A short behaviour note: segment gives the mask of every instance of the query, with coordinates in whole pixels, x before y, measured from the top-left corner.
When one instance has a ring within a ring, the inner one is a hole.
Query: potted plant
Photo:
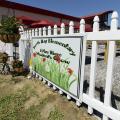
[[[0,34],[0,39],[2,42],[9,43],[15,43],[20,39],[19,28],[20,24],[16,19],[14,16],[10,17],[6,16],[8,17],[4,17],[1,19]]]
[[[22,73],[23,71],[23,65],[22,61],[18,60],[14,60],[12,66],[15,72],[18,73]]]

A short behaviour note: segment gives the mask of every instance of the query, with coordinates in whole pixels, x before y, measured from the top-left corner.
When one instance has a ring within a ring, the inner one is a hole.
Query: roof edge
[[[91,18],[96,16],[100,16],[106,14],[112,13],[113,11],[114,10],[110,10],[106,11],[93,14],[86,16],[81,16],[80,19],[84,19]]]

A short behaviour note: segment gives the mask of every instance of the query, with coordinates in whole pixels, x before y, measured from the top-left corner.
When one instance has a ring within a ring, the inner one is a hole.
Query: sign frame
[[[83,47],[84,35],[78,34],[80,35],[66,35],[62,36],[64,35],[60,35],[52,36],[54,35],[48,36],[44,36],[36,37],[32,37],[32,46],[31,44],[32,50],[32,54],[33,52],[33,43],[34,39],[39,39],[37,40],[41,39],[56,38],[56,39],[59,38],[79,38],[81,42],[79,43],[81,43],[80,46],[79,58],[78,62],[79,60],[78,74],[77,90],[77,96],[72,93],[68,91],[67,91],[56,84],[50,80],[48,79],[44,76],[39,73],[38,73],[32,69],[32,71],[33,71],[38,75],[50,83],[55,86],[59,89],[63,91],[65,93],[71,96],[75,99],[79,100],[81,96],[80,95],[80,87],[84,85],[82,85],[81,86],[81,82],[83,84],[83,81],[79,80],[81,79],[82,63],[82,59],[83,55],[82,56],[83,51]]]

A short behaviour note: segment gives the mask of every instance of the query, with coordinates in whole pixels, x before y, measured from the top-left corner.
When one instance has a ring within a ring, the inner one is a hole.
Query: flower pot
[[[20,67],[19,70],[20,73],[24,72],[23,71],[23,67]]]
[[[0,36],[0,40],[5,43],[17,43],[15,42],[19,41],[20,37],[20,34],[1,34]]]
[[[19,68],[14,68],[14,71],[18,73],[19,72]]]
[[[17,68],[18,67],[14,68],[14,71],[17,73],[22,73],[23,71],[23,67]]]

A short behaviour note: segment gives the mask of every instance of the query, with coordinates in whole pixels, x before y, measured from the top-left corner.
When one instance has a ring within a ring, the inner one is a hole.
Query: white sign
[[[80,84],[80,66],[82,47],[82,41],[83,43],[82,37],[75,37],[53,38],[42,38],[38,37],[40,38],[34,38],[33,41],[32,45],[33,47],[32,62],[33,70],[35,71],[42,76],[46,78],[58,86],[62,89],[67,90],[65,91],[69,92],[75,96],[79,97],[78,93]]]

